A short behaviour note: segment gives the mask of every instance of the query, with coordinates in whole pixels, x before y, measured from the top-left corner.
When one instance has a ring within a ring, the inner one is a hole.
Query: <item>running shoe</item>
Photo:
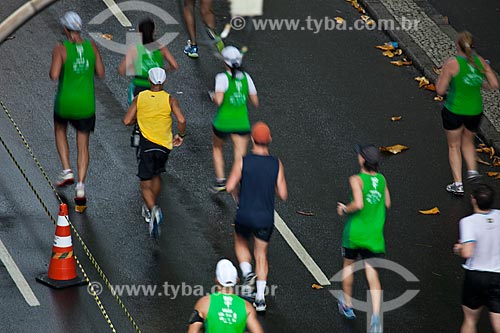
[[[154,237],[157,241],[159,239],[160,233],[160,227],[159,225],[161,224],[163,219],[162,212],[159,206],[157,205],[156,205],[152,208],[151,213],[151,219],[149,223],[149,230],[150,236]]]
[[[217,35],[213,29],[207,27],[207,29],[206,30],[209,37],[211,39],[215,41],[215,46],[220,53],[225,46],[224,43],[219,35]]]
[[[369,333],[381,333],[383,332],[382,327],[380,321],[380,317],[377,315],[372,315],[371,320]]]
[[[150,223],[151,219],[151,213],[150,211],[144,203],[142,206],[142,216],[145,220],[146,223]]]
[[[184,49],[184,53],[189,57],[195,59],[199,57],[198,50],[198,46],[196,45],[192,45],[190,39],[189,41],[188,39],[187,44]]]
[[[257,312],[262,312],[266,311],[267,306],[266,305],[265,299],[256,299],[253,303],[253,305],[255,308]]]
[[[343,298],[340,298],[338,302],[338,307],[340,314],[341,314],[347,319],[348,319],[352,320],[356,318],[356,316],[352,307],[349,307],[344,303]]]
[[[76,195],[75,196],[76,199],[81,199],[85,198],[85,191],[84,184],[80,182],[78,182],[75,188]]]
[[[468,171],[467,174],[466,180],[471,183],[478,183],[481,181],[482,177],[483,176],[476,171],[470,170],[472,171]]]
[[[71,169],[66,171],[62,171],[58,176],[56,186],[58,187],[62,187],[68,185],[70,185],[74,183],[74,175]]]
[[[456,196],[464,196],[464,192],[463,185],[456,185],[454,182],[446,186],[446,190]]]
[[[223,181],[216,181],[214,185],[210,187],[210,190],[211,192],[216,194],[221,192],[226,191],[226,184],[225,180]]]
[[[250,298],[254,297],[256,286],[256,279],[257,277],[255,273],[249,273],[244,279],[241,290],[242,297],[246,298]]]

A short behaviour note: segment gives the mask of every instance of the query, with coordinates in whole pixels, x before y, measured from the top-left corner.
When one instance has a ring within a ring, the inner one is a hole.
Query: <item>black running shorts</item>
[[[250,131],[232,132],[226,132],[217,130],[213,125],[213,132],[215,136],[222,140],[226,140],[228,138],[233,134],[239,135],[241,136],[245,136],[250,134]]]
[[[445,106],[442,110],[442,114],[443,128],[446,130],[455,130],[459,128],[463,125],[470,131],[475,133],[478,131],[482,115],[482,114],[477,115],[473,116],[459,115],[449,111]]]
[[[139,164],[138,165],[138,171],[137,175],[141,181],[151,180],[155,176],[159,175],[166,171],[165,166],[169,156],[170,150],[165,147],[153,143],[141,136],[140,144],[139,145],[137,155]]]
[[[274,228],[274,226],[273,226],[269,228],[253,228],[249,227],[236,223],[235,224],[235,232],[240,235],[249,240],[252,235],[255,237],[265,242],[269,242],[271,238]]]
[[[491,313],[500,313],[500,273],[477,271],[467,270],[466,268],[463,287],[462,300],[463,305],[471,309],[478,309],[483,306],[486,306]]]
[[[353,249],[342,247],[342,256],[346,259],[353,260],[357,260],[359,256],[362,259],[379,258],[383,256],[385,254],[381,253],[374,253],[369,250],[365,249]]]
[[[67,119],[60,116],[55,113],[54,114],[54,122],[59,123],[57,124],[68,125],[68,121],[77,131],[87,133],[93,132],[95,128],[95,119],[96,121],[95,113],[92,117],[81,119]]]

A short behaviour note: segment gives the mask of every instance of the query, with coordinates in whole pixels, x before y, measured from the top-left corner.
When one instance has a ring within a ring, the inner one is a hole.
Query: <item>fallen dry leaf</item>
[[[86,210],[87,206],[85,205],[75,205],[75,211],[79,213],[83,213]]]
[[[107,40],[111,40],[113,39],[113,35],[109,34],[102,34],[101,36],[102,38]]]
[[[396,55],[393,52],[388,50],[389,51],[385,51],[381,54],[383,55],[390,58],[392,58]]]
[[[433,67],[433,70],[435,74],[440,75],[442,72],[442,67]]]
[[[378,45],[374,47],[376,48],[384,51],[390,51],[395,49],[395,47],[390,43],[386,43],[382,45]]]
[[[487,145],[483,143],[480,143],[479,146],[479,147],[483,148],[481,147],[487,147]]]
[[[418,88],[421,88],[425,86],[430,84],[429,80],[425,77],[424,76],[420,77],[416,77],[413,79],[419,82],[419,84]]]
[[[477,162],[484,165],[491,166],[491,165],[490,163],[485,161],[478,157],[477,158]]]
[[[296,213],[301,215],[308,216],[315,216],[315,213],[311,212],[301,211],[296,211]]]
[[[489,177],[493,177],[497,178],[500,177],[500,172],[487,172],[487,174]]]
[[[345,20],[343,18],[339,17],[335,17],[334,19],[336,22],[336,23],[340,24],[344,22]]]
[[[493,157],[492,166],[496,167],[500,166],[500,157],[495,156]]]
[[[373,19],[369,19],[366,23],[368,26],[375,25],[376,23]]]
[[[430,84],[424,86],[424,89],[427,90],[432,91],[436,91],[436,88],[434,84],[430,83]]]
[[[316,284],[312,284],[312,288],[317,290],[325,288],[323,286]]]
[[[495,151],[494,147],[489,148],[491,149],[490,154],[490,159],[494,157],[495,153]]]
[[[443,101],[444,98],[441,96],[438,95],[434,97],[434,101],[439,101],[437,102]]]
[[[409,149],[409,147],[399,144],[395,144],[397,145],[388,146],[384,146],[379,148],[380,151],[382,152],[386,152],[394,154],[398,154],[405,150]]]
[[[400,60],[396,61],[391,61],[390,63],[394,65],[399,67],[404,66],[408,66],[412,65],[412,61],[409,61]]]
[[[392,118],[391,116],[391,121],[394,121],[392,122],[397,121],[398,121],[402,119],[402,116],[393,116]]]
[[[421,210],[418,212],[424,215],[436,215],[440,214],[440,209],[439,211],[438,207],[434,207],[434,208],[427,210]]]
[[[397,56],[402,55],[402,50],[400,49],[398,49],[393,52],[395,56],[396,55]]]

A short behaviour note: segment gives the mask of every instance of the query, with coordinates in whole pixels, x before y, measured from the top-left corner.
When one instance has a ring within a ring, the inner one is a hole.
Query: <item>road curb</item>
[[[432,82],[436,82],[437,76],[432,69],[435,64],[420,46],[418,46],[408,34],[407,32],[403,31],[398,23],[396,22],[396,29],[392,30],[383,30],[392,40],[397,42],[402,50],[410,57],[413,62],[413,66]],[[453,40],[456,38],[457,32],[437,10],[425,0],[416,0],[415,3],[437,24],[441,31],[447,35]],[[500,134],[495,128],[489,119],[484,115],[479,128],[478,135],[488,146],[493,146],[496,151],[500,151]],[[382,20],[392,20],[396,21],[390,12],[387,9],[379,0],[359,0],[371,17],[377,21]]]

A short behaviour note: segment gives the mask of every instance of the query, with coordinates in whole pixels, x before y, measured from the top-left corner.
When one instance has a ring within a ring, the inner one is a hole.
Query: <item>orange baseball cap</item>
[[[272,141],[270,129],[269,129],[268,125],[261,121],[255,123],[252,128],[251,135],[254,141],[258,144],[268,144]]]

